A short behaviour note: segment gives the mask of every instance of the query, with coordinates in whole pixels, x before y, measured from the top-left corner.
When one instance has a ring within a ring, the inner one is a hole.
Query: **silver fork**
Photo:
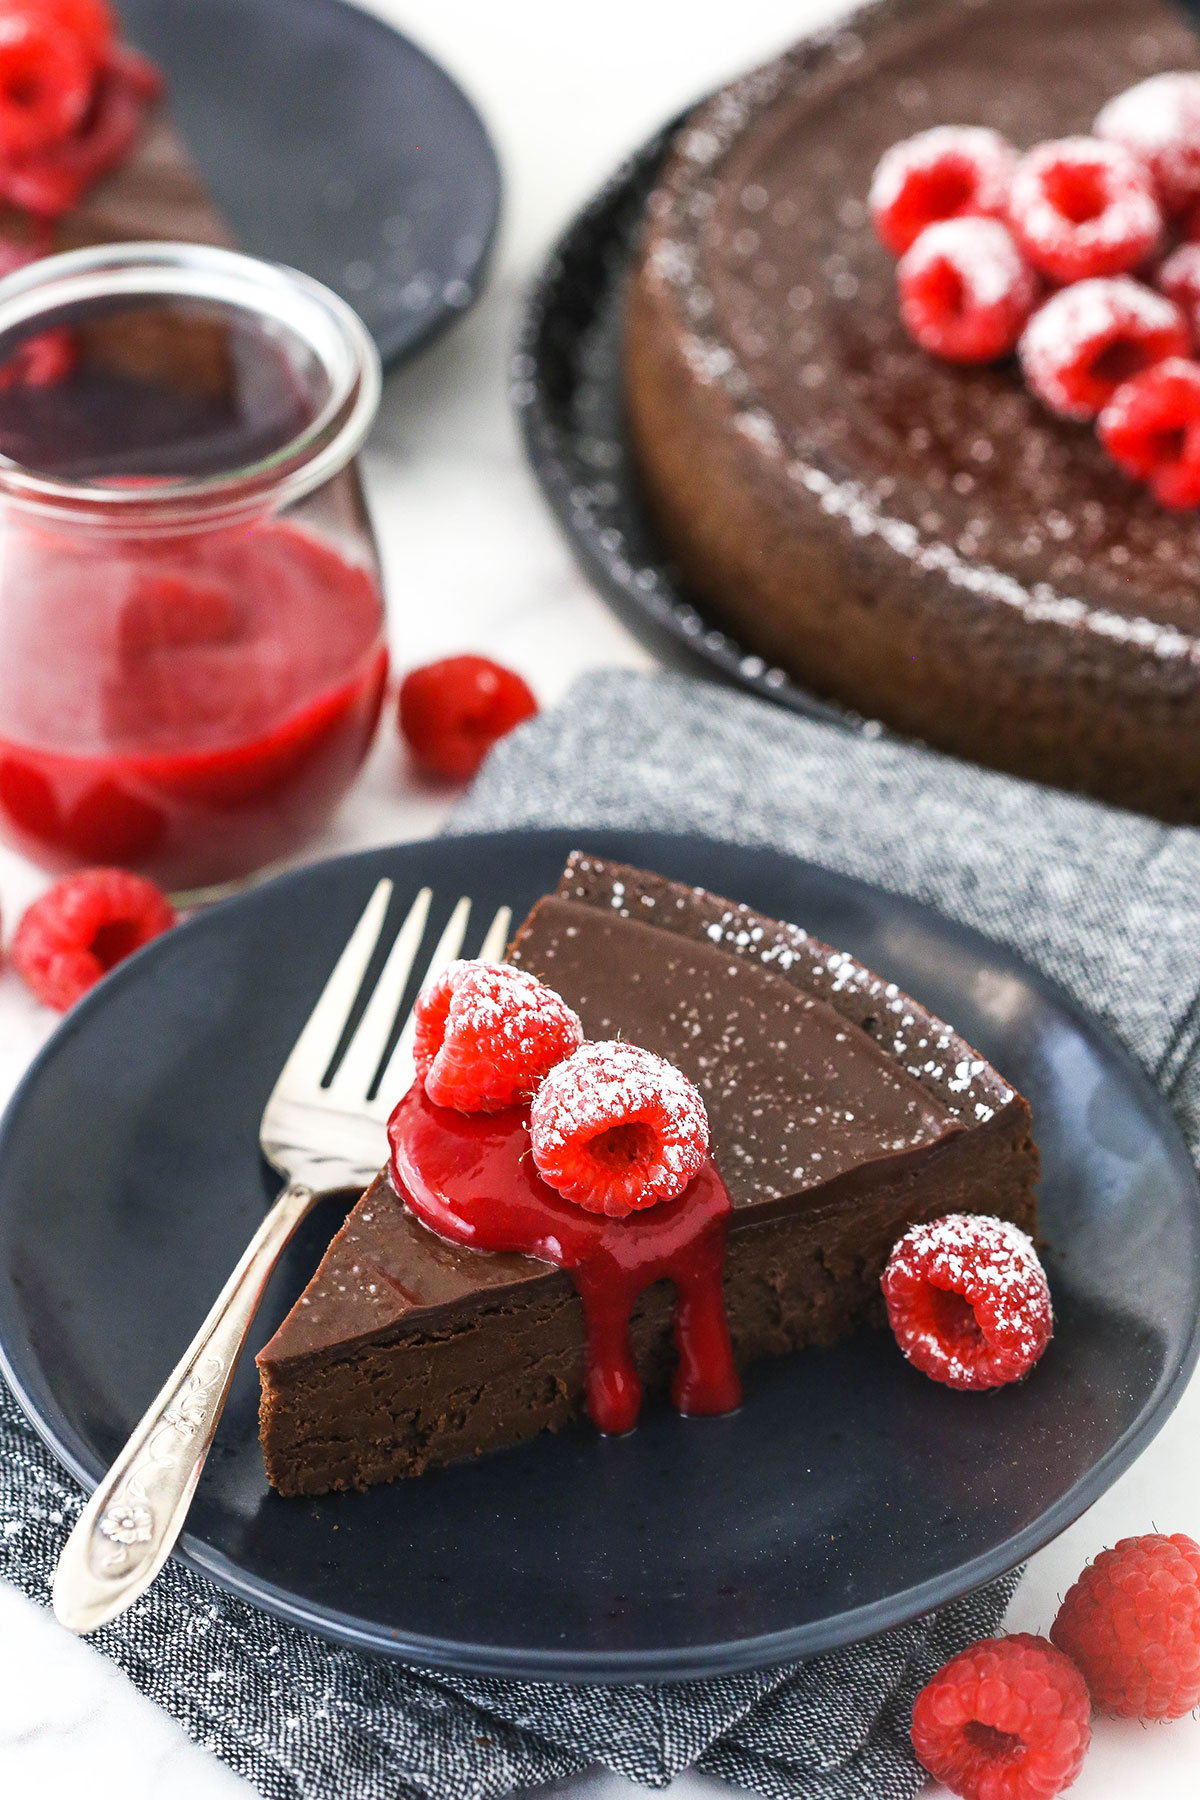
[[[260,1127],[261,1150],[287,1181],[191,1343],[88,1503],[60,1556],[53,1587],[54,1612],[62,1623],[78,1635],[93,1631],[128,1609],[156,1577],[179,1536],[219,1421],[235,1368],[268,1279],[290,1236],[322,1196],[367,1185],[387,1157],[386,1123],[390,1110],[412,1079],[413,1017],[410,1013],[384,1069],[379,1070],[426,929],[433,893],[423,888],[408,912],[333,1078],[325,1081],[383,930],[394,884],[380,880],[267,1100]],[[460,953],[467,931],[472,901],[460,898],[422,974],[423,987]],[[511,921],[510,910],[503,906],[489,925],[479,955],[493,961],[502,957]]]

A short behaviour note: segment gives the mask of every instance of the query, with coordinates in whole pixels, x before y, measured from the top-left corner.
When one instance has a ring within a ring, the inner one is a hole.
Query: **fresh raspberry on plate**
[[[1200,242],[1186,242],[1177,246],[1164,260],[1154,276],[1155,286],[1180,308],[1195,339],[1200,325]]]
[[[1013,178],[1009,201],[1009,221],[1022,248],[1033,265],[1054,281],[1065,283],[1128,272],[1140,266],[1160,240],[1163,228],[1162,214],[1144,164],[1120,145],[1089,138],[1068,138],[1036,146],[1021,159]]]
[[[616,1217],[679,1196],[701,1170],[709,1151],[709,1126],[704,1102],[693,1084],[672,1063],[644,1049],[618,1040],[588,1043],[550,1072],[536,1094],[529,1118],[534,1162],[543,1179],[565,1197],[589,1211]]]
[[[1079,1775],[1090,1739],[1090,1704],[1086,1684],[1071,1660],[1045,1639],[1027,1633],[979,1641],[945,1664],[915,1698],[910,1737],[921,1766],[965,1800],[1050,1800],[1071,1785]]]
[[[70,137],[82,123],[92,95],[95,75],[93,58],[75,34],[64,30],[34,5],[27,9],[0,11],[0,155],[22,160]]]
[[[1119,144],[1140,157],[1150,172],[1164,210],[1171,215],[1179,214],[1200,198],[1200,72],[1182,71],[1154,75],[1111,99],[1099,112],[1092,128],[1097,137]]]
[[[118,868],[97,868],[78,872],[59,881],[27,909],[15,932],[11,948],[11,963],[41,1002],[64,1012],[122,960],[170,928],[177,917],[168,900],[150,880]]]
[[[1038,299],[1038,281],[1007,228],[997,220],[979,217],[953,218],[926,228],[900,260],[897,270],[901,315],[906,328],[918,344],[932,354],[958,363],[986,363],[1013,351]]]
[[[965,216],[1004,216],[1012,174],[1017,162],[1016,153],[998,132],[982,127],[936,126],[896,144],[886,151],[875,169],[868,200],[876,231],[883,244],[896,256],[903,255],[925,229],[938,221]]]
[[[896,1245],[881,1279],[889,1320],[903,1354],[922,1372],[954,1389],[985,1390],[1023,1378],[1040,1358],[1052,1334],[1052,1307],[1045,1274],[1031,1239],[1013,1223],[984,1215],[953,1214],[909,1229]]]
[[[418,996],[414,1010],[414,1065],[431,1101],[463,1112],[496,1111],[530,1098],[553,1066],[576,1050],[583,1041],[582,1023],[561,997],[526,971],[510,965],[458,959]]]
[[[461,654],[415,669],[406,676],[399,691],[399,718],[401,729],[418,763],[430,774],[454,780],[467,780],[474,774],[495,742],[538,711],[536,699],[523,677],[485,657]]]
[[[1192,341],[1183,314],[1172,301],[1126,276],[1080,282],[1051,296],[1031,317],[1018,346],[1024,376],[1031,390],[1052,412],[1076,420],[1094,419],[1122,383],[1160,360],[1189,354]]]
[[[1161,504],[1181,511],[1200,505],[1200,365],[1181,356],[1157,364],[1119,387],[1101,413],[1097,425],[1099,438],[1110,457],[1127,473],[1146,482]]]
[[[1098,1712],[1151,1720],[1179,1718],[1200,1706],[1200,1545],[1187,1535],[1150,1534],[1126,1539],[1100,1554],[1068,1591],[1050,1632],[1053,1642],[1079,1667]]]

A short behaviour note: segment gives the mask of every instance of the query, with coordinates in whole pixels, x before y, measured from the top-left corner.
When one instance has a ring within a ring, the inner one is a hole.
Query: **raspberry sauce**
[[[491,1114],[464,1114],[433,1104],[418,1081],[399,1104],[389,1122],[392,1180],[411,1211],[437,1236],[480,1251],[519,1253],[553,1263],[569,1274],[583,1303],[587,1334],[585,1381],[588,1413],[600,1431],[621,1434],[637,1423],[642,1392],[629,1341],[629,1320],[638,1294],[662,1278],[676,1286],[675,1336],[680,1359],[671,1385],[672,1402],[686,1415],[729,1413],[741,1403],[741,1387],[733,1362],[723,1294],[725,1239],[731,1204],[725,1184],[710,1159],[679,1197],[617,1219],[587,1212],[558,1195],[538,1175],[530,1153],[527,1108],[518,1107]]]
[[[288,853],[324,821],[362,762],[377,723],[387,669],[379,589],[371,572],[304,528],[269,520],[249,528],[127,543],[100,556],[86,539],[29,526],[8,532],[0,620],[0,831],[48,866],[121,863],[176,889],[229,879]]]

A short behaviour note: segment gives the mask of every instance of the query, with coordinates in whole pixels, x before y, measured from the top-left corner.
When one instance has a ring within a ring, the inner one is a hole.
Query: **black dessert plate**
[[[627,438],[622,401],[622,352],[627,279],[642,213],[678,119],[632,157],[578,215],[559,240],[530,293],[512,366],[511,392],[534,473],[581,566],[622,621],[661,659],[748,689],[800,713],[849,727],[863,724],[859,717],[814,696],[729,633],[691,592],[666,556],[643,504]]]
[[[173,118],[213,196],[245,251],[302,269],[343,295],[369,326],[386,365],[404,358],[464,310],[479,290],[498,217],[501,175],[483,121],[451,77],[409,39],[345,0],[117,0],[124,34],[166,69]]]
[[[181,1553],[193,1567],[272,1612],[342,1640],[440,1667],[564,1679],[667,1679],[770,1664],[864,1638],[975,1587],[1043,1545],[1098,1497],[1161,1426],[1196,1360],[1200,1267],[1200,1196],[1187,1152],[1164,1104],[1129,1058],[1064,996],[1004,949],[918,905],[776,853],[650,833],[552,832],[463,837],[372,852],[294,872],[200,916],[125,964],[70,1015],[25,1078],[0,1130],[0,1346],[4,1371],[47,1443],[90,1485],[107,1466],[195,1329],[277,1185],[258,1157],[257,1119],[283,1059],[378,876],[393,876],[397,918],[425,882],[436,891],[431,941],[459,893],[474,895],[481,926],[501,902],[520,912],[552,885],[575,842],[742,899],[851,951],[948,1018],[1031,1099],[1043,1159],[1042,1227],[1058,1325],[1047,1355],[1026,1384],[990,1395],[953,1394],[912,1371],[884,1331],[752,1368],[742,1410],[723,1420],[686,1420],[654,1403],[633,1435],[605,1440],[588,1425],[362,1494],[284,1501],[266,1486],[257,1437],[257,1375],[247,1355],[197,1493]],[[340,1214],[329,1201],[292,1245],[266,1296],[251,1348],[263,1343],[311,1273]]]

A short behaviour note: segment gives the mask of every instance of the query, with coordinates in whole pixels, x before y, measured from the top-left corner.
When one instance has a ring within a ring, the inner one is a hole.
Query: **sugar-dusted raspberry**
[[[675,1066],[651,1052],[621,1041],[590,1042],[552,1070],[536,1094],[529,1119],[534,1162],[544,1180],[568,1199],[590,1211],[616,1217],[679,1196],[699,1172],[709,1152],[709,1128],[704,1102],[695,1087]]]
[[[918,1695],[913,1707],[911,1738],[917,1758],[926,1770],[965,1800],[1050,1800],[1072,1784],[1080,1772],[1090,1740],[1090,1703],[1085,1681],[1071,1660],[1046,1639],[1028,1633],[978,1641],[945,1664]]]
[[[1164,260],[1154,276],[1154,285],[1179,307],[1187,322],[1194,340],[1200,330],[1200,243],[1186,242],[1177,246]]]
[[[1149,1720],[1178,1718],[1200,1706],[1200,1545],[1187,1535],[1150,1534],[1126,1539],[1100,1554],[1067,1592],[1051,1630],[1051,1639],[1080,1668],[1097,1711]]]
[[[554,1065],[577,1049],[584,1039],[581,1022],[560,996],[525,970],[509,965],[459,959],[418,996],[414,1010],[414,1065],[431,1101],[464,1112],[495,1111],[529,1099]]]
[[[1200,198],[1200,72],[1184,71],[1154,75],[1111,99],[1098,114],[1093,129],[1097,137],[1120,144],[1141,158],[1151,174],[1163,208],[1174,216]]]
[[[521,675],[478,655],[459,655],[412,670],[401,684],[399,699],[400,727],[418,763],[430,774],[454,780],[470,779],[496,741],[538,711],[536,699]]]
[[[949,361],[980,364],[1007,354],[1015,347],[1038,298],[1038,281],[1007,228],[997,220],[979,217],[954,218],[926,228],[900,260],[897,272],[901,315],[908,332],[922,348]]]
[[[1009,221],[1029,261],[1052,280],[1064,283],[1128,272],[1139,267],[1160,240],[1163,228],[1162,214],[1145,166],[1121,145],[1088,138],[1069,138],[1038,145],[1022,157],[1013,178],[1009,201]]]
[[[1124,381],[1167,357],[1187,355],[1192,345],[1184,315],[1172,301],[1126,276],[1080,282],[1051,296],[1032,316],[1017,347],[1027,385],[1052,412],[1080,421],[1094,418]]]
[[[138,875],[117,868],[97,868],[78,872],[59,881],[27,909],[17,928],[11,948],[11,963],[41,1002],[65,1012],[109,970],[175,924],[175,914],[168,900],[152,882]]]
[[[1013,1223],[984,1215],[951,1214],[932,1222],[913,1226],[896,1244],[881,1280],[890,1323],[903,1354],[923,1373],[956,1389],[989,1389],[1024,1377],[1039,1359],[1052,1336],[1052,1307],[1045,1274],[1031,1239]]]
[[[1004,216],[1016,153],[999,133],[983,127],[937,126],[897,143],[884,153],[874,173],[868,201],[878,237],[894,255],[901,256],[927,227],[942,220],[966,216]]]
[[[1161,504],[1181,511],[1200,506],[1200,365],[1185,358],[1171,358],[1150,368],[1119,387],[1101,413],[1097,425],[1099,438],[1111,458],[1127,473],[1146,482]]]
[[[93,58],[74,34],[63,30],[35,7],[0,11],[0,155],[19,159],[34,155],[68,138],[81,125],[91,99],[95,77]]]

